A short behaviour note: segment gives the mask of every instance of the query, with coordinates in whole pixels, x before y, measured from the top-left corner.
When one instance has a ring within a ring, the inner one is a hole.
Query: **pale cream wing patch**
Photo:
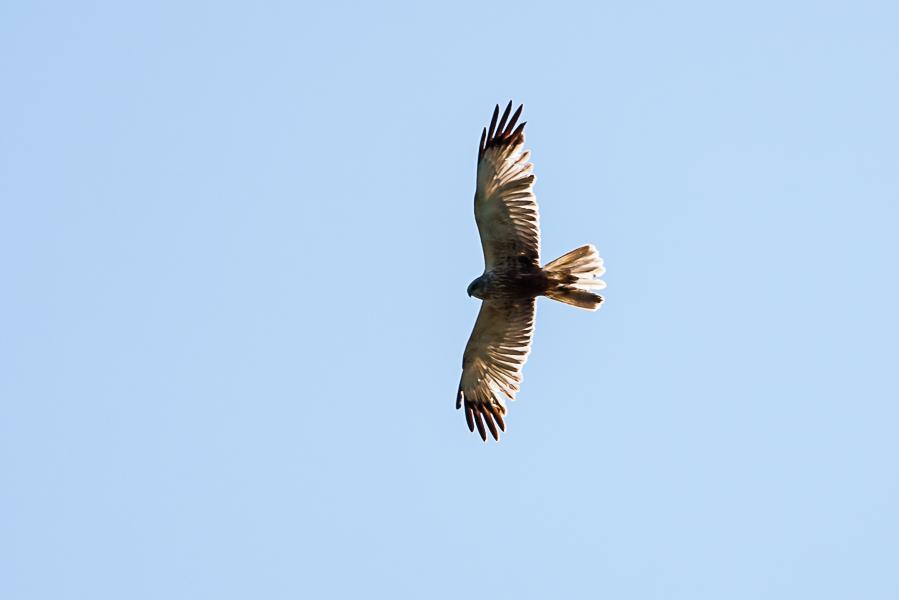
[[[504,415],[506,411],[505,398],[513,401],[522,381],[522,369],[530,351],[534,329],[536,306],[536,299],[518,300],[484,300],[463,356],[463,371],[457,395],[456,407],[460,408],[464,405],[468,427],[473,432],[476,426],[480,435],[485,442],[487,428],[496,440],[500,438],[497,429],[505,431]]]
[[[495,108],[489,129],[483,129],[480,144],[474,209],[484,254],[486,270],[490,270],[498,265],[513,262],[525,262],[540,265],[540,239],[538,207],[532,190],[535,179],[532,164],[528,162],[530,152],[524,149],[524,122],[515,127],[524,106],[519,107],[509,119],[512,105],[510,101],[498,123],[499,105]]]

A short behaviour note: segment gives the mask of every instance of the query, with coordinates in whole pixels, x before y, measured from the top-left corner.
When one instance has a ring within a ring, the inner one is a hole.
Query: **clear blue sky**
[[[549,3],[356,6],[350,3],[8,3],[0,11],[0,597],[6,599],[386,598],[893,599],[899,597],[899,396],[897,389],[896,238],[899,194],[899,11],[895,3],[633,3],[620,7]],[[607,262],[607,304],[596,314],[540,300],[534,349],[502,444],[483,444],[453,407],[463,348],[479,306],[464,291],[483,266],[472,210],[477,141],[495,102],[524,101],[547,261],[582,243],[595,243]]]

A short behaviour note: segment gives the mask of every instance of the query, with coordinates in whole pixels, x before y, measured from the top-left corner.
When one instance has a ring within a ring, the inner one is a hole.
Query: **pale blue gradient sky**
[[[446,3],[440,8],[291,3],[9,3],[0,8],[0,591],[3,599],[390,598],[893,599],[899,597],[899,399],[897,391],[896,242],[899,194],[899,8],[893,3],[638,3],[616,8],[586,5]],[[482,444],[453,406],[463,348],[479,305],[464,292],[483,265],[471,207],[478,136],[496,102],[524,101],[548,261],[581,243],[595,242],[608,264],[607,304],[595,315],[541,300],[533,353],[502,444]]]

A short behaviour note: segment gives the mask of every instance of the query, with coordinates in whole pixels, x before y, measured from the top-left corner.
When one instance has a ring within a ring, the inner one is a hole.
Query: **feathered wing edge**
[[[503,397],[513,401],[522,381],[522,370],[530,351],[533,335],[536,311],[536,298],[524,301],[484,301],[463,355],[463,370],[456,398],[456,409],[465,407],[466,421],[471,432],[477,427],[480,437],[486,442],[488,429],[494,440],[499,440],[499,431],[505,431],[504,417],[506,409]]]
[[[533,165],[529,162],[530,152],[524,149],[525,138],[524,129],[526,122],[517,123],[524,108],[520,104],[513,114],[511,100],[500,117],[500,107],[496,104],[489,126],[483,129],[479,145],[476,192],[475,197],[475,216],[484,253],[485,267],[489,269],[508,260],[526,261],[539,267],[540,251],[539,212],[533,190],[535,179]]]
[[[513,143],[522,133],[527,122],[523,122],[515,127],[523,109],[523,104],[520,105],[510,119],[508,118],[512,107],[512,101],[510,100],[504,111],[497,125],[497,120],[499,113],[499,105],[497,104],[493,113],[489,129],[486,126],[482,131],[482,135],[480,141],[478,158],[480,160],[488,149],[501,144]]]

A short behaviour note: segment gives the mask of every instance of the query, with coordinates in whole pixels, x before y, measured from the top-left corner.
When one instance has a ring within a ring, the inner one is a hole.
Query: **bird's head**
[[[482,275],[474,280],[470,283],[467,289],[468,296],[470,297],[474,296],[480,299],[484,299],[484,276]]]

